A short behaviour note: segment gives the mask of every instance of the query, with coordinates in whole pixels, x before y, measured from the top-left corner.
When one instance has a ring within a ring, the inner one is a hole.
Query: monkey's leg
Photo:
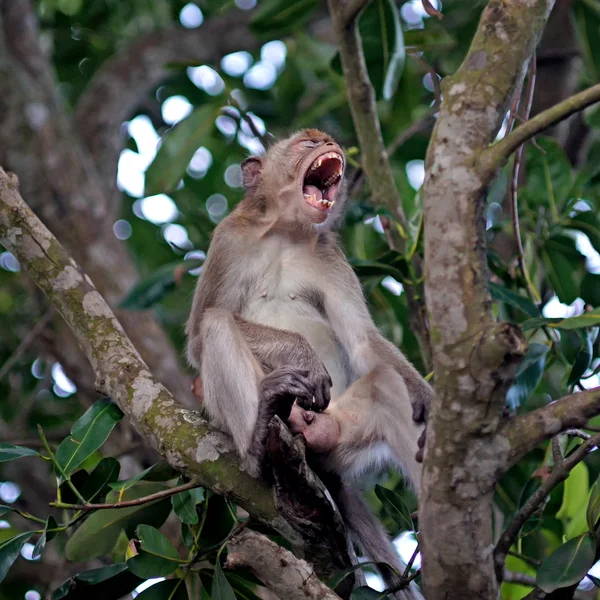
[[[282,403],[282,414],[286,419],[295,397],[312,397],[313,387],[306,377],[307,373],[296,370],[286,366],[278,368],[266,377],[231,312],[219,309],[207,309],[203,316],[200,334],[202,348],[201,359],[201,376],[204,405],[215,424],[231,434],[238,453],[244,460],[246,468],[254,475],[258,475],[262,461],[268,421],[279,411],[278,405]]]

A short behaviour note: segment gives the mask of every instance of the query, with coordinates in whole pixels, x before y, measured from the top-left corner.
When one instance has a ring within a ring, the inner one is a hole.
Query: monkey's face
[[[308,216],[314,223],[321,223],[325,221],[333,209],[340,189],[344,168],[344,158],[340,147],[334,141],[326,141],[302,140],[298,142],[305,150],[305,157],[300,168],[302,196],[306,206]]]
[[[244,186],[249,193],[267,199],[278,215],[288,221],[317,225],[324,223],[332,213],[338,213],[344,196],[342,187],[345,162],[343,153],[339,145],[325,133],[312,129],[305,129],[271,147],[265,156],[248,158],[242,165]]]
[[[288,422],[288,426],[293,434],[302,434],[306,441],[307,447],[316,452],[321,453],[327,452],[335,448],[339,442],[340,434],[340,428],[338,423],[331,415],[326,412],[317,413],[312,411],[307,411],[294,403]]]

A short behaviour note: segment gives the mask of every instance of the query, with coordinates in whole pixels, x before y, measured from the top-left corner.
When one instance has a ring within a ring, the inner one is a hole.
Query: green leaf
[[[381,598],[382,593],[375,590],[367,586],[361,586],[352,591],[351,600],[377,600]]]
[[[538,318],[540,313],[538,308],[529,299],[506,288],[498,285],[492,282],[489,282],[489,287],[491,295],[494,300],[500,301],[510,305],[520,310],[531,317]]]
[[[162,266],[155,271],[147,278],[141,281],[134,286],[120,303],[118,307],[130,310],[147,310],[163,299],[167,294],[176,288],[182,275],[200,267],[204,261],[200,259],[191,259],[187,260],[174,262]]]
[[[139,539],[141,544],[141,548],[138,554],[127,560],[127,566],[132,572],[140,577],[145,577],[149,578],[169,575],[175,571],[180,565],[183,562],[175,548],[167,537],[155,528],[148,525],[141,524],[137,527],[136,534]]]
[[[600,220],[597,213],[591,210],[589,211],[580,212],[575,215],[566,223],[566,227],[581,231],[582,233],[586,234],[595,250],[600,252]]]
[[[211,600],[237,600],[233,589],[225,577],[220,564],[217,559],[214,569],[214,575],[211,593]]]
[[[404,71],[405,59],[405,47],[400,20],[397,9],[393,0],[377,0],[368,5],[361,16],[358,24],[363,46],[363,52],[370,80],[375,91],[376,98],[388,100],[392,98]],[[339,56],[336,56],[332,65],[335,71],[340,68]]]
[[[301,29],[303,24],[307,22],[314,10],[318,5],[318,0],[264,0],[261,1],[250,22],[252,30],[258,34],[267,35],[272,39],[273,36],[282,36],[294,31]]]
[[[33,549],[32,554],[32,559],[35,559],[41,556],[47,542],[51,541],[57,534],[57,531],[50,531],[57,527],[57,522],[53,516],[49,516],[46,522],[43,533],[37,541]]]
[[[580,349],[577,354],[572,368],[568,378],[567,385],[572,385],[579,381],[586,371],[590,367],[593,355],[593,342],[596,336],[590,330],[585,332],[580,332],[580,336],[582,344]]]
[[[405,46],[399,12],[395,3],[393,0],[388,0],[388,4],[394,31],[391,54],[383,86],[383,97],[386,101],[391,99],[394,95],[396,91],[404,70],[406,55]]]
[[[123,414],[117,405],[108,399],[102,399],[95,402],[75,423],[71,429],[71,435],[63,440],[56,452],[56,459],[67,475],[73,473],[77,467],[103,444],[116,424],[122,419]]]
[[[169,465],[164,461],[159,461],[134,477],[130,479],[113,482],[109,484],[112,489],[119,492],[129,489],[139,481],[143,480],[148,481],[167,481],[174,478],[178,473]]]
[[[514,383],[510,388],[507,394],[507,404],[514,410],[527,400],[541,380],[543,374],[547,354],[551,348],[545,344],[533,343],[529,347],[527,353],[517,369]]]
[[[542,257],[547,274],[553,289],[562,303],[571,304],[579,296],[579,279],[583,277],[585,259],[576,248],[574,240],[565,236],[552,236],[546,242],[542,252]]]
[[[354,259],[350,259],[349,261],[358,277],[362,279],[366,277],[380,277],[391,276],[401,283],[405,278],[405,273],[398,267],[402,264],[399,262],[396,263],[397,266],[376,261]]]
[[[155,158],[146,171],[144,196],[150,196],[162,193],[168,193],[174,189],[185,174],[188,165],[198,148],[203,145],[209,133],[215,126],[215,119],[219,114],[211,104],[194,109],[191,114],[165,133],[161,140],[161,144]]]
[[[412,520],[410,511],[402,499],[397,493],[378,484],[375,488],[375,493],[377,497],[381,502],[386,511],[403,530],[414,531],[414,524]]]
[[[0,582],[3,581],[12,565],[18,557],[24,544],[32,537],[33,532],[25,532],[8,539],[0,543]]]
[[[342,581],[349,575],[357,570],[361,570],[373,566],[377,567],[378,566],[389,567],[388,563],[368,561],[370,562],[364,562],[350,566],[338,573],[334,576],[328,580],[327,585],[334,591]]]
[[[593,534],[596,530],[596,526],[600,517],[600,475],[595,482],[591,489],[590,496],[586,512],[586,519],[590,530]]]
[[[5,514],[16,510],[16,508],[14,507],[9,506],[0,504],[0,516],[2,516]]]
[[[554,318],[536,317],[538,318],[529,319],[522,323],[521,324],[521,328],[523,331],[527,331],[540,328],[554,324],[559,322],[564,319],[558,318]]]
[[[524,505],[540,486],[542,482],[540,478],[536,477],[532,477],[527,482],[523,488],[517,504],[517,511],[521,509]],[[537,510],[524,524],[521,530],[521,535],[524,536],[530,534],[538,528],[541,521],[541,517]]]
[[[184,580],[180,579],[174,579],[172,580],[159,582],[143,590],[140,594],[136,596],[136,600],[188,600],[188,596]]]
[[[161,532],[157,529],[148,525],[142,524],[137,527],[136,532],[137,536],[140,541],[143,550],[156,556],[173,561],[180,562],[181,560],[177,551],[168,538]]]
[[[64,582],[52,594],[49,600],[107,600],[111,598],[122,598],[137,587],[143,580],[127,570],[126,562],[112,565],[78,573]]]
[[[544,560],[537,573],[536,582],[537,586],[545,592],[550,593],[557,589],[573,585],[581,581],[595,562],[596,543],[593,537],[588,534],[584,534],[565,543]]]
[[[595,274],[587,272],[584,276],[581,284],[580,295],[584,302],[594,307],[600,307],[600,274]]]
[[[97,497],[102,495],[107,489],[109,484],[117,480],[120,472],[121,465],[114,457],[108,457],[102,459],[96,466],[83,485],[80,491],[83,497],[90,502]]]
[[[555,515],[557,519],[565,521],[576,518],[579,514],[583,512],[587,504],[589,489],[589,472],[585,463],[581,462],[576,465],[570,472],[564,483],[563,490],[563,498],[561,506]]]
[[[195,508],[196,504],[195,500],[189,490],[186,490],[171,497],[171,502],[175,513],[183,523],[190,524],[194,524],[198,523],[198,515]]]
[[[133,536],[136,527],[141,523],[146,523],[158,527],[162,525],[171,511],[171,506],[169,498],[165,498],[137,506],[100,510],[90,515],[68,541],[65,548],[65,554],[68,560],[75,561],[86,561],[110,553],[116,543],[122,528],[129,538]],[[158,483],[138,482],[135,486],[125,491],[121,500],[132,500],[168,489],[168,486]],[[117,502],[118,496],[117,492],[112,492],[107,495],[106,502],[111,503]]]
[[[567,199],[574,180],[572,166],[560,144],[557,140],[544,136],[537,136],[536,141],[539,148],[530,145],[526,150],[527,180],[523,195],[527,205],[536,207],[541,206],[550,211],[551,199],[557,207],[563,205]]]
[[[24,457],[33,456],[39,456],[39,453],[34,450],[20,446],[18,446],[8,443],[0,443],[0,462],[5,462],[13,460]]]
[[[552,324],[552,327],[569,330],[585,328],[586,327],[593,327],[600,324],[600,307],[591,311],[585,312],[581,315],[564,319]]]

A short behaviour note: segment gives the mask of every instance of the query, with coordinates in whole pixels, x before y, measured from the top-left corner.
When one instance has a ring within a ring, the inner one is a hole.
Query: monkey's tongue
[[[303,188],[303,194],[309,196],[314,195],[317,201],[320,201],[323,197],[322,193],[320,189],[313,185],[304,185]]]

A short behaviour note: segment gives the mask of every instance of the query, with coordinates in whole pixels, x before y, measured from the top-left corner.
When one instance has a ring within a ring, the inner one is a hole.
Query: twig
[[[563,462],[563,457],[562,452],[560,446],[560,441],[558,436],[551,439],[551,448],[554,465],[559,465]]]
[[[342,2],[338,0],[328,0],[328,7],[337,39],[351,113],[361,150],[362,166],[369,181],[374,203],[378,206],[386,207],[398,222],[403,231],[407,232],[407,221],[383,140],[380,122],[378,116],[374,90],[368,75],[361,39],[356,18],[366,4],[365,0],[354,0]],[[431,362],[431,347],[427,323],[424,317],[422,295],[412,286],[407,286],[405,290],[410,311],[410,324],[417,338],[424,363],[428,369]],[[414,257],[412,263],[416,273],[420,275],[421,268],[418,257]],[[402,238],[398,251],[403,252],[406,244],[406,240]]]
[[[439,109],[439,105],[437,103],[427,111],[427,112],[401,132],[398,135],[389,145],[387,148],[388,157],[392,155],[411,138],[418,133],[426,129],[435,122],[435,116]]]
[[[520,126],[516,130],[482,153],[481,158],[482,164],[489,160],[492,165],[500,164],[507,160],[514,151],[523,143],[542,131],[597,102],[600,101],[600,83],[568,98],[540,113]]]
[[[431,16],[435,16],[439,19],[442,20],[443,18],[443,14],[433,7],[430,0],[422,0],[422,4],[424,9],[427,14]]]
[[[410,571],[419,552],[419,546],[418,543],[409,561],[406,566],[405,570],[402,577],[406,579],[407,578],[409,577]]]
[[[81,501],[85,503],[85,499],[77,489],[71,480],[69,475],[65,472],[63,468],[57,460],[54,453],[51,449],[47,440],[44,434],[42,427],[38,423],[38,432],[43,443],[44,447],[50,458],[53,464],[71,489],[77,498]]]
[[[439,77],[437,72],[433,66],[419,55],[417,52],[410,52],[410,56],[423,66],[430,76],[432,81],[432,85],[434,89],[435,104],[438,108],[441,104],[442,100],[442,94]]]
[[[521,528],[555,487],[567,478],[570,472],[596,445],[600,444],[600,433],[585,441],[565,459],[555,463],[552,472],[526,502],[501,536],[494,551],[494,558],[496,573],[499,578],[503,575],[504,564],[508,551],[515,541]]]
[[[547,595],[545,592],[538,588],[536,588],[533,590],[522,599],[524,600],[543,600]]]
[[[528,574],[516,572],[505,570],[503,576],[503,581],[510,583],[518,584],[532,587],[536,587],[536,581],[534,576]]]
[[[0,380],[1,382],[37,337],[45,328],[54,314],[54,307],[49,307],[42,317],[32,328],[22,340],[13,353],[2,366],[0,369]]]
[[[426,129],[433,124],[435,120],[435,116],[439,109],[437,104],[432,107],[422,116],[398,134],[398,135],[389,145],[386,150],[388,157],[392,155],[411,138],[415,135]],[[353,175],[352,181],[350,182],[348,194],[353,196],[357,189],[364,181],[364,172],[362,168],[358,168]]]
[[[600,414],[600,387],[568,395],[530,413],[507,420],[497,434],[509,440],[511,448],[509,464],[514,464],[523,456],[544,441],[565,430],[576,428],[587,428],[586,424],[589,419]]]
[[[94,510],[125,508],[143,504],[171,496],[184,491],[196,488],[201,487],[197,482],[189,482],[189,483],[178,486],[146,496],[132,500],[113,503],[105,503],[99,504],[87,503],[80,497],[84,503],[82,504],[74,504],[59,502],[53,502],[48,505],[56,508],[74,510],[79,510],[87,512]]]
[[[345,25],[345,27],[351,26],[353,22],[357,20],[361,12],[371,0],[343,0],[339,2],[341,6],[340,12],[342,21]]]
[[[591,435],[584,431],[577,429],[569,429],[564,432],[567,436],[573,437],[577,437],[583,440],[587,440],[591,438]]]
[[[535,559],[529,557],[514,551],[510,551],[509,550],[508,555],[513,556],[532,566],[537,567],[541,564],[542,561]]]
[[[230,569],[247,568],[271,590],[279,597],[288,600],[339,600],[339,596],[319,580],[315,574],[312,566],[303,560],[295,557],[291,552],[279,546],[262,534],[246,529],[231,539],[227,545],[228,555],[224,567]]]
[[[513,231],[517,244],[518,258],[518,262],[521,273],[526,284],[526,288],[531,300],[537,304],[542,300],[530,279],[525,261],[525,257],[519,225],[518,202],[518,183],[520,167],[522,160],[524,149],[524,144],[521,144],[518,148],[514,157],[511,181],[511,212]],[[529,74],[529,78],[525,101],[525,108],[524,119],[528,119],[532,105],[535,87],[536,73],[536,56],[534,52],[530,61]],[[512,124],[516,118],[517,112],[511,114]]]

